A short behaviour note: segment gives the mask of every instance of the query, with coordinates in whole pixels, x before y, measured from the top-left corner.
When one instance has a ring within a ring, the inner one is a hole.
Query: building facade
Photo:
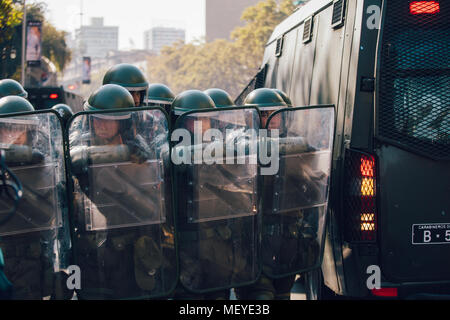
[[[229,39],[231,31],[236,27],[244,25],[241,18],[243,12],[246,8],[254,5],[261,0],[229,0],[225,1],[221,0],[205,0],[206,26],[206,41],[209,42],[219,38],[224,39]]]
[[[205,9],[206,17],[206,41],[210,42],[220,38],[223,39],[229,39],[231,33],[236,27],[245,25],[241,18],[243,11],[247,8],[255,5],[264,0],[205,0],[206,11]],[[310,0],[292,0],[293,4],[300,7]],[[281,0],[275,0],[278,2]]]
[[[153,52],[151,53],[159,54],[161,50],[164,46],[169,46],[180,40],[185,44],[186,34],[185,30],[181,29],[172,28],[164,27],[155,27],[145,32],[144,33],[144,49]]]
[[[76,30],[76,42],[80,51],[81,55],[96,58],[106,57],[110,51],[118,51],[119,41],[118,34],[120,29],[116,26],[104,26],[103,18],[91,18],[91,25],[83,26],[79,29]]]

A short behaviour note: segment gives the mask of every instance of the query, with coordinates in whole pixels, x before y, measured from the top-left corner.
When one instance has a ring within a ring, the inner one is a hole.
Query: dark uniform
[[[241,283],[246,283],[256,280],[257,269],[253,253],[256,253],[256,201],[255,188],[257,171],[255,166],[236,165],[236,145],[232,144],[231,164],[226,163],[226,150],[214,160],[215,151],[211,153],[206,152],[217,146],[225,149],[222,140],[198,141],[198,136],[190,141],[192,145],[186,146],[178,145],[174,147],[174,154],[184,153],[191,162],[176,165],[178,207],[177,214],[180,249],[180,282],[187,290],[198,293],[192,298],[217,299],[229,299],[230,293],[229,288]],[[180,115],[192,110],[213,111],[204,113],[200,112],[182,116],[177,122],[176,129],[182,128],[194,133],[197,125],[202,124],[202,130],[196,133],[206,138],[207,129],[215,129],[222,132],[222,138],[227,139],[226,132],[220,125],[227,123],[230,129],[245,126],[244,120],[246,111],[214,111],[214,101],[204,93],[193,90],[183,93],[175,99],[173,105],[175,113]],[[205,156],[199,164],[195,162],[196,151],[200,151]],[[175,298],[189,298],[178,293]],[[215,160],[223,160],[222,164],[215,162]],[[248,157],[248,153],[242,157]]]
[[[238,290],[238,298],[249,299],[289,299],[291,290],[295,279],[295,274],[313,268],[319,263],[320,251],[320,244],[323,234],[328,190],[329,166],[331,153],[327,150],[321,151],[319,147],[323,141],[314,141],[314,148],[309,140],[312,130],[314,135],[320,135],[324,132],[328,133],[328,141],[332,131],[330,123],[319,130],[310,126],[314,123],[314,118],[322,118],[331,119],[329,110],[292,110],[286,109],[273,115],[274,110],[266,109],[276,106],[291,106],[288,98],[283,92],[279,93],[270,89],[257,89],[247,97],[246,102],[258,105],[262,111],[264,125],[269,131],[269,138],[266,142],[268,146],[273,143],[277,143],[279,154],[278,170],[276,174],[262,176],[263,184],[263,219],[262,242],[263,275],[258,283],[252,286]],[[279,131],[274,137],[275,130]],[[264,119],[271,116],[270,120]]]
[[[67,289],[65,281],[67,275],[63,269],[68,267],[70,260],[68,252],[70,248],[70,237],[68,231],[67,205],[65,186],[63,141],[61,125],[55,115],[49,113],[3,118],[0,122],[0,147],[6,151],[6,163],[21,182],[23,186],[23,197],[20,201],[15,214],[5,224],[0,226],[0,243],[5,259],[5,273],[14,286],[13,299],[39,299],[50,298],[57,299],[70,298],[71,294]],[[11,96],[0,99],[0,113],[33,112],[34,108],[23,98]],[[0,198],[2,210],[11,208],[11,203],[8,199]]]
[[[75,220],[76,241],[75,245],[77,262],[83,272],[81,289],[78,293],[82,299],[100,299],[141,298],[157,296],[169,291],[176,279],[174,240],[170,209],[166,207],[164,199],[167,191],[164,181],[168,165],[162,159],[162,155],[167,153],[168,147],[163,144],[151,148],[138,129],[137,119],[142,119],[141,114],[135,117],[130,113],[122,113],[120,109],[134,107],[131,94],[118,85],[105,85],[92,95],[85,105],[85,110],[96,111],[114,109],[118,112],[83,115],[70,127],[70,143],[71,165],[75,180]],[[170,204],[170,193],[167,200]]]

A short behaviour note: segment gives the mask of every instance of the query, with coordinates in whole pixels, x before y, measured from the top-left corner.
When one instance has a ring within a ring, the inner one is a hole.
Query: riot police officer
[[[70,106],[69,106],[65,104],[58,104],[54,106],[51,108],[59,113],[59,114],[63,120],[63,124],[64,128],[66,128],[68,120],[73,116],[73,112]]]
[[[28,96],[28,94],[24,89],[20,83],[12,79],[2,79],[4,80],[0,80],[0,98],[13,95],[14,96],[18,96],[26,99]]]
[[[140,69],[133,65],[124,63],[116,65],[107,71],[103,79],[103,85],[110,84],[114,84],[119,85],[123,87],[129,91],[133,98],[134,103],[135,107],[144,106],[146,94],[149,87],[149,84],[145,76]]]
[[[292,107],[293,106],[291,100],[285,92],[279,89],[275,89],[277,88],[273,89],[276,93],[280,95],[280,96],[286,104],[288,107]]]
[[[170,227],[165,229],[167,236],[159,226],[169,219],[164,203],[162,193],[166,190],[163,179],[166,175],[160,171],[161,164],[155,152],[151,150],[135,122],[143,117],[133,117],[131,112],[120,112],[125,108],[134,108],[134,101],[130,93],[121,86],[108,84],[94,92],[84,106],[84,110],[96,112],[80,116],[81,127],[75,123],[69,129],[71,139],[70,148],[72,170],[75,180],[75,190],[77,242],[75,243],[77,263],[83,271],[82,286],[80,294],[81,299],[128,298],[141,298],[167,291],[168,274],[175,275],[174,271],[167,266],[168,261],[174,261],[174,249],[169,255],[163,246],[166,237],[174,238]],[[114,109],[113,113],[96,113]],[[171,196],[166,194],[169,203]]]
[[[271,114],[280,109],[288,107],[288,106],[283,99],[275,90],[266,88],[259,88],[249,93],[249,94],[244,101],[244,105],[253,106],[257,106],[261,113],[261,118],[262,128],[265,128],[268,120]]]
[[[156,83],[150,85],[148,91],[146,102],[149,107],[160,107],[165,110],[169,117],[171,116],[171,105],[175,97],[173,93],[170,88],[163,84]],[[155,125],[160,122],[161,119],[155,119],[149,115],[149,112],[144,113],[144,118],[149,120]],[[153,132],[160,136],[165,134],[165,128],[157,128]],[[158,139],[153,139],[153,137],[148,137],[157,144]]]
[[[0,226],[0,246],[4,250],[5,261],[5,273],[14,285],[13,298],[18,299],[70,298],[71,291],[67,291],[65,280],[68,276],[61,269],[68,266],[68,252],[70,245],[70,238],[68,234],[65,187],[62,134],[57,117],[50,114],[32,114],[28,115],[13,116],[0,119],[0,147],[6,151],[6,163],[21,182],[23,186],[23,196],[16,209],[16,213],[4,225]],[[34,111],[33,107],[26,99],[16,96],[8,96],[0,99],[0,114],[30,113]],[[0,212],[11,206],[9,200],[0,197]]]
[[[91,141],[93,145],[119,145],[126,144],[129,154],[119,153],[115,154],[118,158],[129,156],[133,162],[141,163],[145,161],[151,152],[146,143],[140,135],[136,135],[130,113],[117,117],[110,117],[106,114],[93,116],[90,120],[90,125],[93,130],[94,135],[87,137],[83,137],[79,131],[72,131],[69,143],[73,144],[79,139],[87,139]],[[84,111],[99,111],[113,109],[120,109],[133,107],[135,102],[130,106],[129,92],[117,85],[104,85],[92,94],[84,106]],[[88,161],[94,159],[78,158],[79,153],[74,152],[75,158],[71,160],[77,171],[85,164],[79,166],[77,161]],[[116,120],[116,118],[122,120],[124,121]]]
[[[159,106],[163,108],[170,115],[171,107],[172,103],[175,97],[174,93],[172,92],[170,88],[163,84],[159,83],[150,84],[148,89],[147,102],[147,106]]]
[[[295,276],[291,276],[279,279],[271,279],[263,272],[258,282],[250,286],[236,289],[237,298],[244,300],[258,300],[289,299],[291,289],[295,280]],[[280,109],[288,107],[286,103],[280,95],[274,90],[266,88],[261,88],[253,91],[248,95],[244,101],[244,105],[250,105],[257,106],[261,113],[262,128],[267,127],[267,122],[271,114]],[[270,183],[267,177],[263,177],[263,224],[267,223],[267,204],[264,200],[271,196],[268,191]],[[264,263],[268,262],[264,258],[265,254],[264,250],[268,250],[264,246],[265,233],[267,228],[263,227],[263,246],[262,250],[263,258],[263,271],[266,267]]]
[[[222,141],[218,136],[211,140],[207,140],[209,130],[221,131],[218,125],[227,122],[240,129],[244,124],[244,110],[216,110],[213,100],[203,92],[192,90],[181,94],[173,101],[173,110],[179,117],[175,129],[183,128],[202,137],[191,137],[191,146],[175,146],[172,151],[177,155],[180,148],[188,154],[189,163],[176,164],[175,169],[177,176],[177,188],[176,192],[178,199],[177,217],[179,234],[180,260],[180,283],[189,290],[200,294],[194,298],[219,299],[229,299],[229,288],[242,283],[247,283],[253,281],[255,267],[253,256],[256,240],[254,212],[256,207],[253,187],[256,182],[256,165],[253,175],[249,164],[224,163],[224,160],[236,160],[234,153],[227,158],[223,152],[218,162],[210,162],[206,151],[212,146],[225,147],[226,138]],[[198,149],[203,152],[204,157],[201,162],[192,161],[192,157]],[[187,297],[176,293],[175,298]],[[225,138],[225,133],[222,129],[221,136]],[[241,158],[248,158],[248,154],[244,154]]]
[[[188,219],[186,212],[186,207],[193,197],[192,190],[188,190],[188,184],[192,177],[187,164],[175,165],[175,172],[178,182],[176,192],[178,200],[177,219],[179,228],[180,266],[180,279],[183,286],[178,286],[174,294],[174,299],[226,299],[230,296],[228,292],[221,292],[208,295],[191,293],[192,287],[196,288],[194,284],[200,283],[210,276],[211,270],[205,270],[206,262],[203,260],[207,257],[200,257],[196,254],[199,244],[198,233],[192,229],[190,225],[186,223]],[[206,110],[215,108],[215,104],[211,98],[202,92],[197,90],[188,90],[178,95],[174,100],[172,106],[173,119],[177,119],[187,112],[197,110]],[[186,129],[193,135],[196,120],[202,125],[201,135],[210,128],[210,120],[206,118],[192,116],[183,119],[181,127]],[[214,232],[210,232],[212,233],[210,241],[213,241]],[[194,142],[194,138],[191,138],[191,146]],[[177,147],[174,152],[178,152]],[[211,227],[209,230],[215,231]]]
[[[12,299],[12,284],[8,279],[4,272],[5,262],[1,246],[0,244],[0,299]],[[0,91],[3,96],[15,95],[17,93],[22,90],[10,90],[19,88],[20,84],[19,84],[12,80],[7,79],[0,81]],[[14,108],[10,104],[10,109],[6,109],[5,104],[0,109],[0,114],[7,114],[13,112],[18,112],[25,111],[23,112],[33,111],[34,109],[29,103],[21,101],[23,104],[15,104]],[[9,128],[3,127],[5,126],[0,126],[0,136],[5,137],[10,137],[13,135],[13,131]],[[27,139],[27,133],[25,132],[24,134],[20,134],[26,139],[21,138],[20,140],[14,138],[9,141],[0,141],[1,143],[16,142],[18,143],[23,142]],[[2,189],[1,196],[4,197],[8,195],[2,191],[7,191]],[[6,188],[6,186],[2,184],[1,188]],[[1,245],[1,238],[0,243]]]
[[[321,214],[314,206],[321,201],[326,191],[328,176],[320,170],[315,170],[316,157],[315,150],[309,143],[301,127],[303,119],[308,118],[302,111],[285,109],[272,116],[275,111],[287,106],[283,99],[275,90],[267,89],[257,89],[247,97],[246,102],[261,105],[264,126],[268,129],[271,134],[278,129],[278,134],[269,138],[266,143],[271,143],[277,140],[279,144],[279,164],[277,173],[263,176],[263,190],[262,195],[263,217],[262,244],[263,273],[258,283],[250,287],[238,290],[239,297],[245,299],[289,299],[291,289],[295,280],[295,274],[314,266],[319,256],[320,250],[318,235],[318,227]],[[266,119],[271,116],[270,122]],[[290,99],[285,98],[289,104]]]
[[[231,107],[235,106],[230,95],[224,90],[217,88],[211,88],[203,92],[211,97],[215,104],[217,108],[222,108]]]

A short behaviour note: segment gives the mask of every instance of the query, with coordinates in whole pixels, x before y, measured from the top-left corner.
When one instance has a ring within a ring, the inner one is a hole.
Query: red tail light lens
[[[344,194],[344,209],[347,217],[346,228],[346,239],[350,242],[375,242],[377,233],[376,191],[376,161],[375,157],[369,154],[354,150],[349,149],[346,154]]]
[[[55,94],[50,94],[49,98],[50,96],[50,99],[56,99],[60,96],[58,94],[54,93]]]
[[[422,14],[436,14],[440,12],[440,6],[439,2],[435,1],[413,1],[410,5],[410,13],[415,15]]]
[[[379,297],[398,297],[398,289],[396,288],[381,288],[379,289],[371,289],[372,295]]]

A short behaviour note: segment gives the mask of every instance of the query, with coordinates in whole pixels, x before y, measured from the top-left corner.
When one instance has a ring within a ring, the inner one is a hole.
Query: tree
[[[57,67],[58,71],[62,72],[67,65],[71,60],[71,51],[67,46],[65,40],[67,33],[64,31],[58,31],[52,24],[45,20],[46,4],[41,2],[39,3],[34,3],[27,6],[27,20],[41,21],[43,22],[42,39],[42,54],[52,61]]]
[[[247,8],[243,13],[241,19],[246,22],[245,26],[235,28],[231,34],[231,38],[235,40],[236,44],[241,50],[243,60],[248,67],[253,71],[258,65],[262,59],[265,45],[276,26],[294,11],[295,7],[290,0],[282,0],[279,5],[275,0],[266,0],[258,3],[254,6]]]
[[[23,6],[19,4],[14,4],[12,0],[1,0],[0,5],[0,47],[1,59],[0,78],[9,78],[20,79],[20,71],[22,48],[22,36]],[[59,31],[45,19],[46,3],[38,2],[27,5],[27,21],[43,21],[42,54],[51,60],[56,66],[59,71],[63,71],[65,67],[71,60],[71,52],[67,47],[65,40],[66,33],[63,31]]]
[[[15,39],[17,28],[20,26],[23,15],[18,6],[14,4],[12,0],[1,0],[0,3],[0,73],[0,79],[12,76],[17,71],[17,64],[13,62],[21,59],[19,54],[17,51],[17,39]]]
[[[65,31],[59,31],[52,25],[48,23],[43,25],[42,53],[42,54],[50,59],[57,67],[58,71],[62,72],[71,60],[72,54],[66,43],[65,38],[67,34]]]
[[[265,45],[276,25],[293,12],[294,8],[290,0],[282,0],[279,4],[274,0],[265,0],[252,7],[247,8],[243,13],[242,18],[245,22],[245,26],[236,28],[231,35],[232,41],[219,39],[209,43],[199,42],[187,44],[177,43],[163,49],[160,55],[149,58],[148,65],[148,78],[150,82],[161,82],[169,86],[176,94],[189,89],[205,90],[214,87],[224,89],[233,97],[237,96],[257,72],[262,60]]]

